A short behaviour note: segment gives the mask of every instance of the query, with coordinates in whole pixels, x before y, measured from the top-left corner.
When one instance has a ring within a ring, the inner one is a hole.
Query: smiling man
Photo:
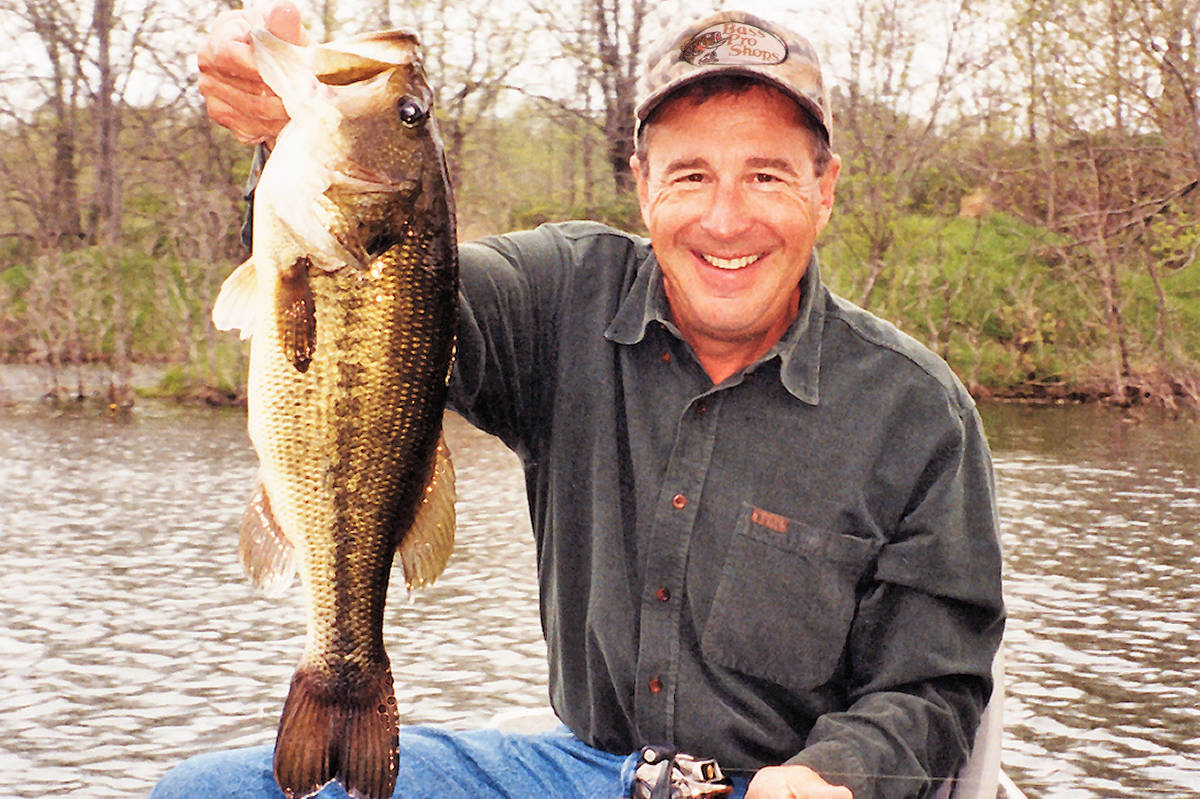
[[[991,686],[990,665],[1003,631],[999,551],[989,452],[971,399],[945,363],[899,330],[834,295],[823,285],[814,243],[830,218],[841,161],[831,150],[832,117],[819,63],[810,43],[780,25],[740,12],[723,12],[675,31],[650,53],[639,88],[637,150],[631,164],[650,241],[599,224],[570,221],[463,245],[458,357],[451,383],[451,405],[477,426],[502,438],[523,460],[537,551],[541,620],[548,647],[551,703],[563,726],[543,734],[403,728],[395,795],[433,797],[621,797],[721,795],[716,793],[654,792],[664,774],[712,776],[690,758],[714,759],[746,799],[892,799],[930,795],[963,764]],[[211,116],[247,140],[269,141],[285,117],[262,87],[244,44],[245,14],[224,15],[198,59]],[[277,797],[269,746],[194,757],[163,778],[154,797]],[[295,7],[280,2],[267,12],[267,25],[293,41],[301,36]]]
[[[661,96],[642,103],[638,116],[650,117],[633,163],[642,213],[663,278],[663,286],[673,320],[715,384],[755,360],[780,339],[796,315],[800,304],[800,282],[810,261],[816,236],[829,220],[841,160],[827,157],[819,169],[813,157],[828,145],[811,118],[786,92],[737,72],[742,78],[710,77],[707,82],[676,88],[672,101],[660,108]]]

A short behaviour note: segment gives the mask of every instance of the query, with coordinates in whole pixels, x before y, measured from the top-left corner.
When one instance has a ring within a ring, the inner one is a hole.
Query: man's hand
[[[831,785],[810,768],[798,765],[784,765],[763,768],[756,773],[749,784],[745,799],[854,799],[851,790],[845,787]]]
[[[254,62],[250,42],[250,30],[257,25],[265,25],[266,29],[280,38],[295,44],[306,44],[307,37],[301,25],[299,10],[290,0],[277,0],[260,16],[257,12],[242,10],[224,12],[218,16],[208,37],[202,45],[197,56],[199,71],[198,89],[205,98],[207,112],[213,120],[231,130],[238,139],[247,143],[265,142],[270,146],[288,119],[283,103],[264,83]]]

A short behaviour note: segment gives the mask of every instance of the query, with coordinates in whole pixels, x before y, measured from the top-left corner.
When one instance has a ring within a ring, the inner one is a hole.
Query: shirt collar
[[[801,282],[801,298],[797,316],[779,341],[754,364],[743,371],[751,371],[760,364],[778,356],[780,360],[780,379],[785,388],[798,399],[811,405],[818,405],[820,352],[824,321],[824,301],[818,301],[826,292],[820,278],[818,261],[815,250]],[[662,274],[652,251],[639,265],[634,281],[605,332],[605,338],[618,344],[632,345],[642,341],[650,322],[658,322],[679,339],[680,333],[672,322],[662,282]]]

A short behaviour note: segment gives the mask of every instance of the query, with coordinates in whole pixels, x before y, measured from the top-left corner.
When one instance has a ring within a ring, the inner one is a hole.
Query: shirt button
[[[706,414],[708,407],[706,401],[699,401],[696,405],[694,410],[695,416],[702,416]]]
[[[687,498],[682,494],[676,494],[672,499],[672,506],[676,509],[684,509],[688,503]]]
[[[657,599],[663,602],[668,602],[671,598],[671,594],[670,589],[664,586],[657,589],[655,595]]]
[[[671,359],[671,355],[670,352],[663,352],[661,356],[662,363],[669,363]]]
[[[661,692],[663,688],[663,684],[659,678],[655,677],[650,679],[648,683],[648,687],[651,693],[656,694]]]

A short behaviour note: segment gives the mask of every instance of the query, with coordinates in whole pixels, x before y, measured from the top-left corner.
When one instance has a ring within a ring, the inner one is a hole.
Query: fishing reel
[[[716,761],[712,759],[700,759],[687,754],[658,747],[646,746],[641,751],[629,799],[715,799],[728,796],[733,790],[732,781],[725,777]]]

